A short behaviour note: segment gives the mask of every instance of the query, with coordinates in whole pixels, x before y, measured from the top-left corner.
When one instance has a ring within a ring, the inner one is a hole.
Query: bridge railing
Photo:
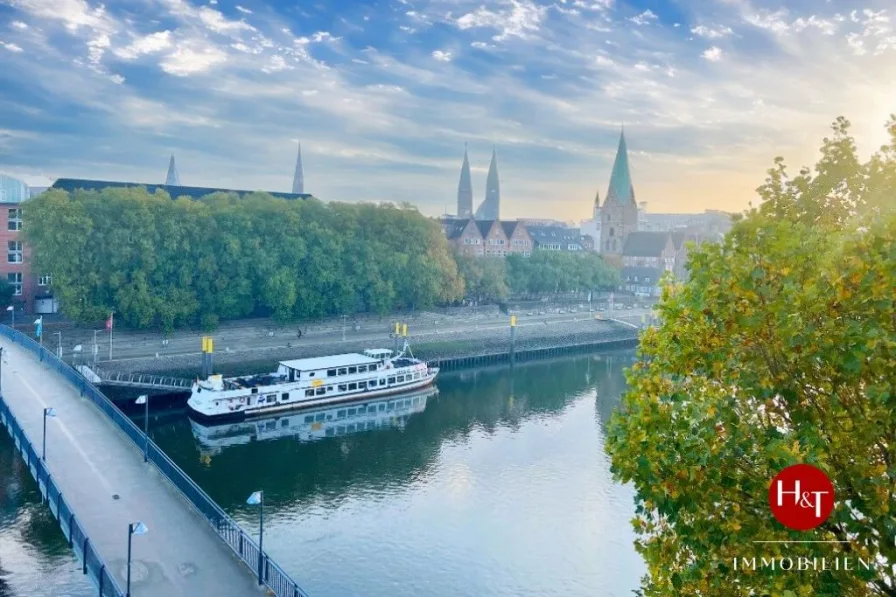
[[[124,597],[124,594],[108,570],[106,565],[94,549],[89,539],[59,489],[45,465],[38,455],[33,445],[0,394],[0,421],[5,426],[26,463],[31,474],[37,482],[44,502],[47,503],[52,514],[57,520],[67,541],[82,562],[82,572],[92,580],[98,588],[100,597]]]
[[[257,574],[259,556],[264,558],[263,575],[264,583],[278,597],[309,597],[306,592],[263,552],[260,556],[257,543],[216,503],[150,439],[148,443],[148,458],[158,469],[206,519],[219,536],[250,569]],[[146,439],[144,433],[97,388],[69,365],[28,336],[2,324],[0,333],[35,354],[64,377],[107,414],[142,452]]]

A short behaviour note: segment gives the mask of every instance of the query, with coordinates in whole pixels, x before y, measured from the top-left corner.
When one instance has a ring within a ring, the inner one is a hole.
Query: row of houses
[[[550,250],[570,252],[594,251],[594,241],[589,235],[582,235],[578,229],[572,229],[555,226],[543,226],[531,225],[519,220],[510,221],[444,218],[440,221],[448,241],[460,255],[478,257],[503,257],[516,254],[528,257],[536,250]]]

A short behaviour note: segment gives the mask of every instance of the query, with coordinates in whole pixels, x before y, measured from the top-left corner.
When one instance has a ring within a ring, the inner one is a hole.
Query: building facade
[[[0,261],[0,278],[8,283],[13,289],[12,305],[17,314],[33,313],[36,305],[54,304],[50,291],[52,280],[50,274],[34,274],[31,269],[31,252],[22,239],[22,210],[26,202],[31,196],[31,191],[25,182],[0,174],[0,243],[6,249],[4,257]],[[44,312],[51,312],[55,309],[50,310],[40,309]]]

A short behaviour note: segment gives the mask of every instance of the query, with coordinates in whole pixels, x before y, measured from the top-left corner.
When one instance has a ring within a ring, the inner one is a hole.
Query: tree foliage
[[[541,294],[611,288],[619,284],[619,271],[605,262],[601,255],[590,252],[578,254],[554,251],[536,251],[531,257],[525,258],[519,255],[507,256],[508,284],[513,294]]]
[[[185,198],[173,200],[162,190],[150,195],[143,188],[110,188],[97,192],[51,190],[28,202],[23,214],[25,239],[32,248],[35,270],[53,273],[53,288],[65,313],[78,321],[103,320],[113,308],[120,320],[131,326],[169,329],[192,324],[212,329],[220,320],[267,313],[282,321],[364,311],[382,314],[398,308],[419,308],[461,299],[464,285],[439,226],[409,206],[323,203],[316,200],[286,201],[260,192],[239,197],[221,192],[196,201]]]
[[[641,589],[646,596],[696,595],[743,596],[753,595],[830,596],[896,595],[892,567],[896,562],[896,330],[896,116],[888,125],[892,143],[862,164],[845,119],[835,121],[832,136],[824,140],[818,165],[791,178],[779,157],[758,192],[763,202],[737,222],[722,244],[705,244],[690,253],[690,278],[685,284],[666,287],[659,306],[662,324],[642,335],[639,360],[629,373],[629,389],[610,425],[608,449],[616,479],[632,483],[636,492],[635,543],[649,567]],[[768,484],[782,468],[804,461],[825,470],[836,488],[836,507],[824,525],[807,534],[788,530],[773,519],[767,500]],[[878,559],[875,570],[733,571],[734,558],[783,556]],[[837,540],[843,543],[757,544],[755,540]]]

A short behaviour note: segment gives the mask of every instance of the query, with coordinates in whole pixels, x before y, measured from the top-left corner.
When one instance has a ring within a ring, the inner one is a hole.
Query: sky
[[[39,185],[64,177],[163,183],[170,154],[174,153],[183,185],[290,191],[297,141],[302,144],[306,191],[328,201],[409,201],[429,216],[454,211],[465,142],[469,146],[475,205],[482,201],[491,149],[497,148],[503,218],[534,217],[576,220],[589,217],[596,191],[605,196],[620,129],[624,125],[637,201],[647,201],[649,212],[692,212],[746,209],[777,154],[795,169],[815,162],[819,145],[837,115],[849,117],[864,157],[886,141],[884,124],[896,108],[896,12],[890,0],[635,0],[405,0],[318,2],[267,0],[135,0],[103,4],[86,0],[0,0],[0,171]]]

